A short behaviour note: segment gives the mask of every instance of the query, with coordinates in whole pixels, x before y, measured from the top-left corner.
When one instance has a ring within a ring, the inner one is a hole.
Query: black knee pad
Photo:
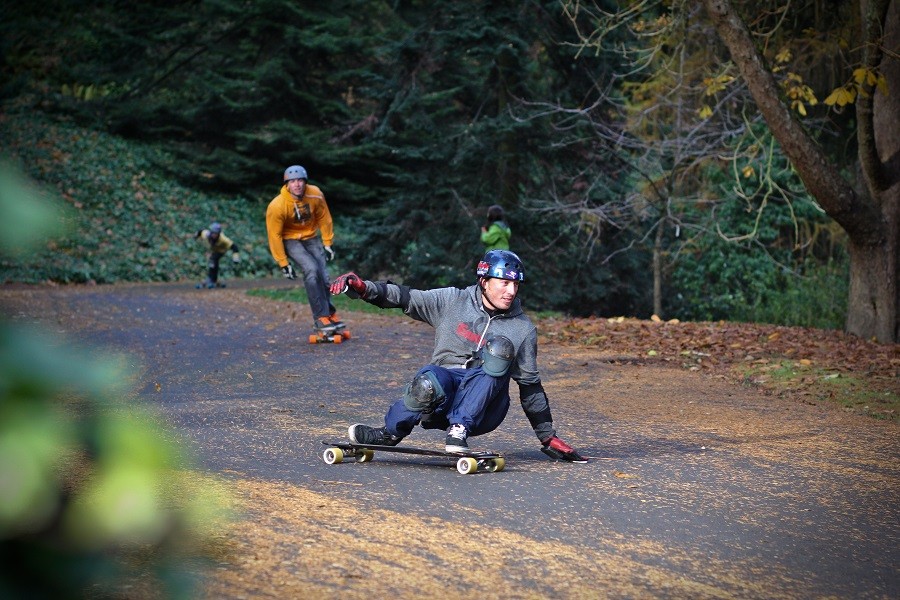
[[[483,370],[488,374],[494,377],[503,377],[509,370],[511,365],[515,358],[515,348],[512,342],[504,336],[495,336],[488,341],[481,352],[483,363]]]
[[[412,411],[426,413],[432,412],[440,403],[446,397],[443,390],[435,375],[430,371],[425,371],[414,378],[407,386],[404,394],[403,401],[406,408]]]

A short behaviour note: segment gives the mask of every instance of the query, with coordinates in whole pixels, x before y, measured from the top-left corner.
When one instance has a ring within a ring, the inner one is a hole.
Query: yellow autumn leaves
[[[830,95],[823,101],[830,106],[836,105],[842,107],[848,104],[852,104],[858,96],[863,97],[867,97],[870,89],[876,89],[886,95],[888,93],[886,81],[884,76],[866,67],[861,67],[854,70],[851,81],[844,85],[832,91]]]
[[[858,97],[867,97],[875,89],[884,94],[888,93],[885,76],[867,67],[859,67],[853,70],[850,81],[832,91],[825,99],[824,104],[839,108],[855,102]],[[819,102],[813,90],[804,83],[802,76],[796,73],[788,71],[780,82],[792,110],[803,116],[807,116],[807,106],[815,106]],[[703,79],[704,92],[705,96],[713,96],[722,91],[735,79],[729,75],[718,75]],[[772,69],[774,74],[783,70],[782,65],[790,61],[792,57],[790,50],[784,48],[775,55],[776,66]],[[713,115],[713,109],[705,103],[698,111],[699,117],[705,119]]]
[[[801,76],[792,72],[788,72],[781,84],[790,103],[791,110],[795,110],[802,116],[807,116],[806,105],[812,106],[818,104],[818,100],[810,87],[804,84]]]

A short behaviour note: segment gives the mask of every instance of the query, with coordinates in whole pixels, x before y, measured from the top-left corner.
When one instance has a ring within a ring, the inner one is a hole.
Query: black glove
[[[360,298],[365,298],[366,288],[365,281],[352,272],[350,272],[339,276],[335,279],[330,288],[331,294],[336,295],[347,292],[351,290],[356,293]]]
[[[281,269],[285,278],[292,280],[298,278],[291,264],[289,264],[281,268]]]
[[[541,451],[555,460],[561,460],[571,462],[586,463],[588,460],[580,456],[574,449],[561,439],[555,436],[553,436],[542,441],[543,446]]]

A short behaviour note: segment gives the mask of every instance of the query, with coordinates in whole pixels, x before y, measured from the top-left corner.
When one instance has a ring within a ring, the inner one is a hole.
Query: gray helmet
[[[492,250],[486,253],[478,264],[476,273],[478,277],[486,277],[518,281],[524,281],[524,267],[520,258],[514,253],[508,250]]]
[[[284,181],[286,182],[295,179],[300,179],[307,180],[308,178],[306,169],[304,167],[297,165],[292,165],[287,168],[284,173]]]
[[[488,340],[482,350],[481,355],[483,362],[482,366],[485,373],[494,377],[501,377],[505,375],[509,369],[515,357],[515,349],[513,344],[509,339],[504,336],[495,336]]]
[[[210,225],[209,229],[210,233],[219,234],[222,232],[223,228],[221,224],[217,222],[215,222]]]

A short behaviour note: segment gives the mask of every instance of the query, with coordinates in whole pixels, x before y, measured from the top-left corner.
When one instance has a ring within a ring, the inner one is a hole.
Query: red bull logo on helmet
[[[524,270],[519,259],[514,253],[507,251],[489,251],[482,260],[478,262],[476,273],[480,277],[485,277],[502,279],[516,281],[524,281]]]

